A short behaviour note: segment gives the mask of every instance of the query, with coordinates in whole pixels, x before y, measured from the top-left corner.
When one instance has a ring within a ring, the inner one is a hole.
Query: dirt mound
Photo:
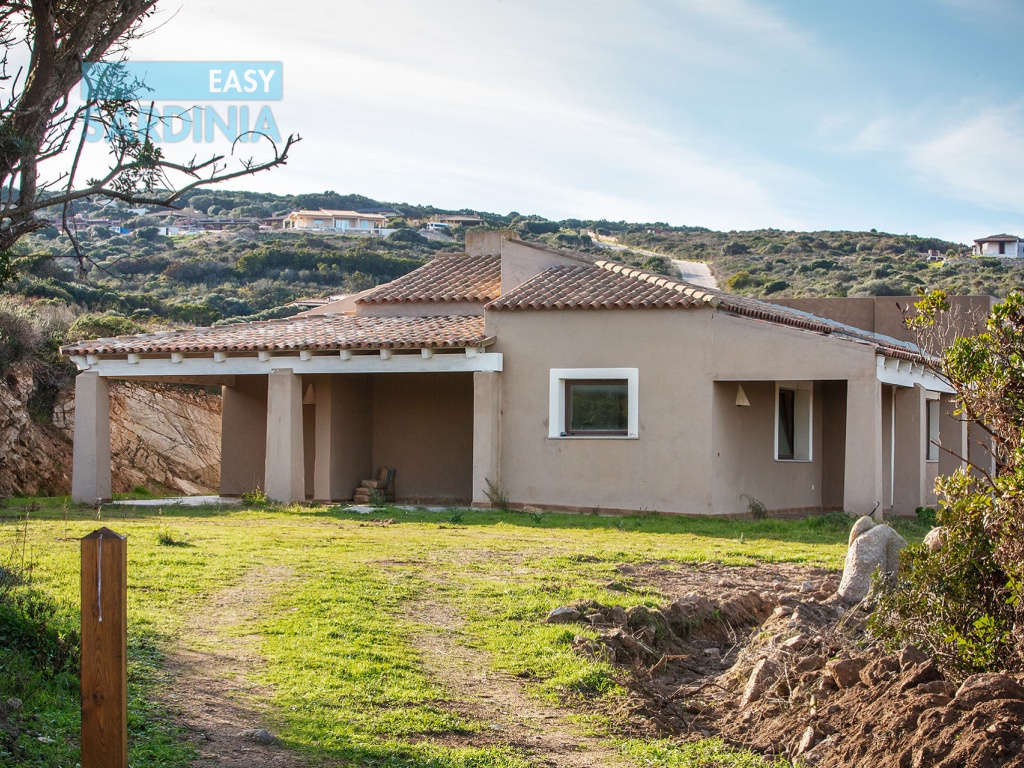
[[[606,606],[595,603],[581,603],[554,610],[548,621],[576,621],[598,630],[597,639],[578,634],[573,645],[579,653],[617,664],[630,695],[623,713],[636,730],[670,735],[683,739],[717,735],[732,743],[764,753],[799,757],[811,765],[871,768],[967,768],[1024,767],[1024,684],[1003,675],[976,675],[958,687],[945,678],[936,664],[912,646],[888,656],[872,645],[865,631],[867,614],[861,609],[847,611],[835,595],[835,580],[813,573],[795,590],[791,581],[773,583],[771,589],[751,589],[749,580],[722,588],[695,568],[694,579],[703,589],[689,592],[659,608]],[[674,571],[676,585],[685,585],[686,569]]]

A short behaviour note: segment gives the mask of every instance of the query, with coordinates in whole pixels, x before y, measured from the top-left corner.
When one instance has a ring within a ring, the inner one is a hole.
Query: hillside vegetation
[[[970,256],[966,246],[934,238],[873,232],[796,232],[771,229],[739,232],[719,232],[693,227],[661,228],[630,226],[615,233],[618,241],[626,246],[654,251],[674,258],[709,262],[722,288],[740,294],[770,298],[817,296],[860,296],[915,295],[920,291],[941,288],[954,295],[989,294],[1002,297],[1022,284],[1024,264],[1012,259]],[[929,261],[928,251],[938,252],[941,258]]]

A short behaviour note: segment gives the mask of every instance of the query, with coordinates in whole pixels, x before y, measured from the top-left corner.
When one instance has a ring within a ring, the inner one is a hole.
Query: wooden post
[[[81,768],[128,768],[127,738],[127,603],[126,597],[127,541],[123,536],[103,526],[81,540],[81,762]]]

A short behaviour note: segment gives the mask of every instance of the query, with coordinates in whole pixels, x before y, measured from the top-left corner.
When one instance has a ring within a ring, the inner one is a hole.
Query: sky
[[[1003,231],[1024,235],[1024,7],[1020,0],[864,0],[853,3],[794,0],[340,0],[283,3],[269,0],[182,0],[161,2],[149,35],[133,44],[132,61],[280,61],[283,65],[283,99],[268,103],[281,134],[302,134],[287,165],[229,187],[284,193],[335,191],[390,201],[566,218],[655,221],[720,229],[876,230],[947,238],[961,242]],[[173,158],[211,152],[217,145],[174,144],[166,150]]]

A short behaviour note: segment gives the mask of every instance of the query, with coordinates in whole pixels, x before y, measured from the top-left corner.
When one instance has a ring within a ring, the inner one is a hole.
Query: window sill
[[[790,464],[813,464],[815,460],[811,459],[782,459],[776,458],[773,460],[777,463]]]
[[[639,435],[549,435],[547,439],[552,440],[635,440],[639,439]]]

